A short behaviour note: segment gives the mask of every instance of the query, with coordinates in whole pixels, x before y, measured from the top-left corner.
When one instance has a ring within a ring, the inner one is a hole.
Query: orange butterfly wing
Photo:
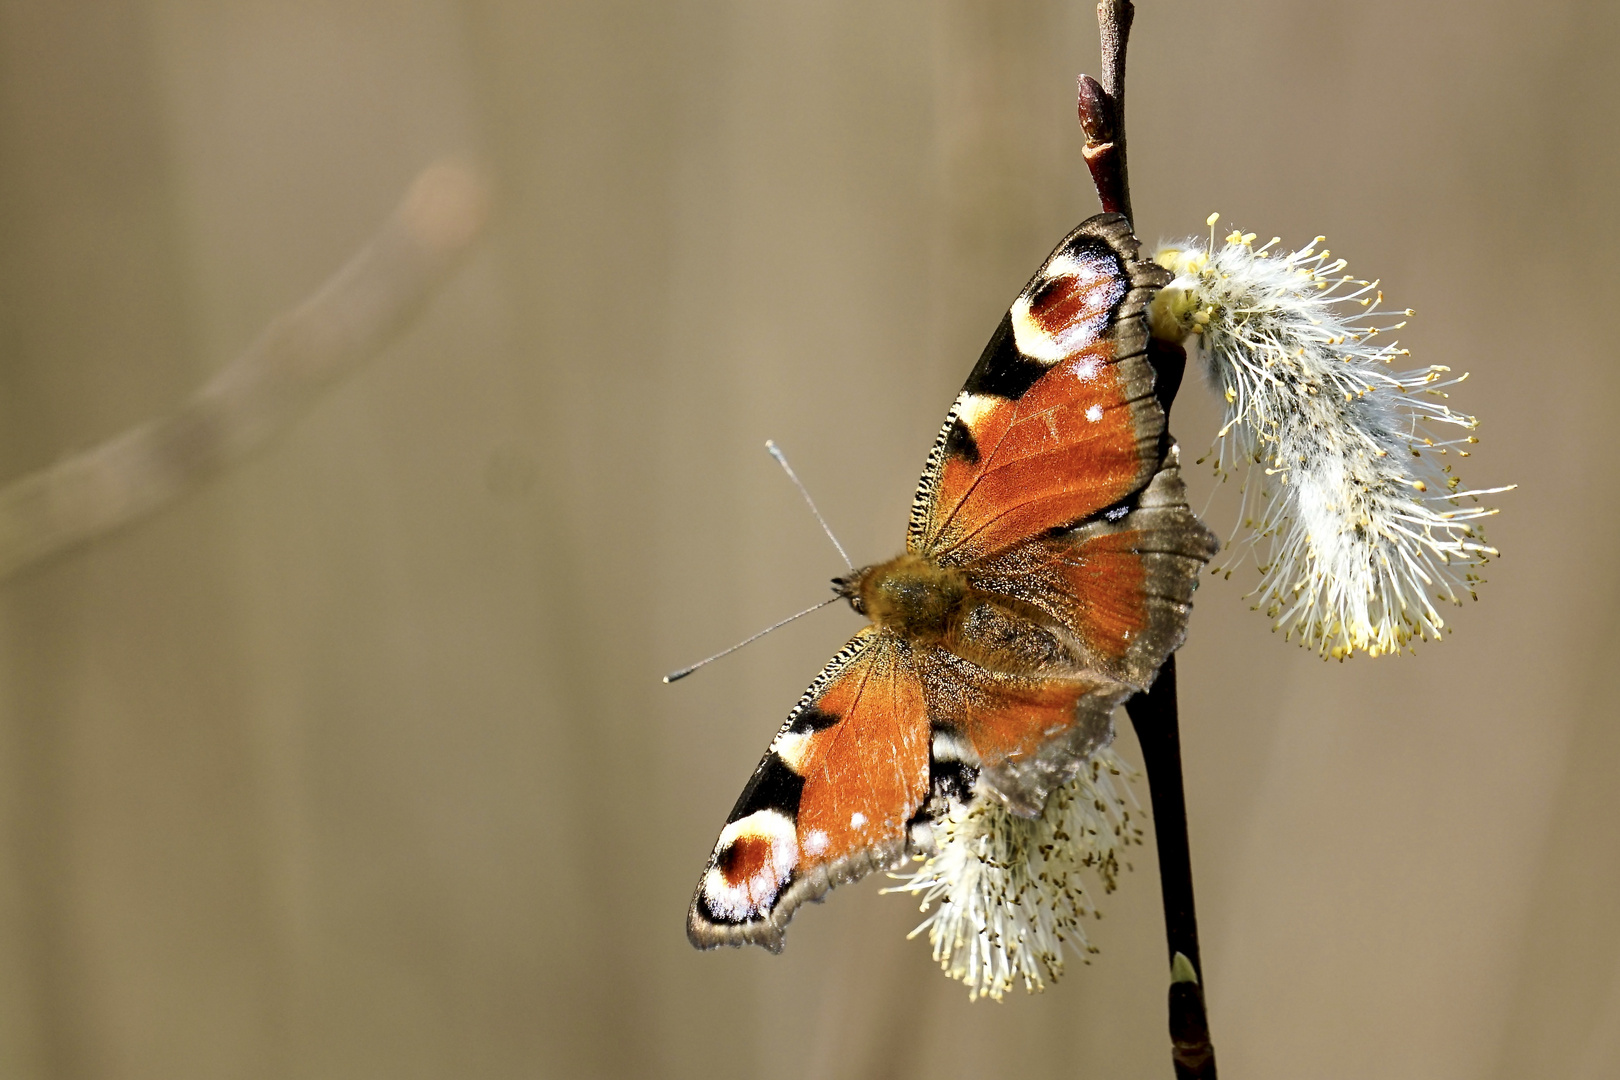
[[[945,678],[927,678],[931,714],[959,734],[979,771],[979,785],[1024,815],[1037,814],[1050,790],[1071,778],[1088,755],[1110,738],[1113,707],[1146,686],[1182,639],[1198,568],[1214,553],[1214,539],[1189,511],[1148,358],[1147,303],[1170,274],[1145,258],[1126,218],[1108,213],[1086,220],[1058,245],[1014,302],[953,404],[926,464],[908,528],[907,550],[965,570],[977,603],[960,639],[944,644],[964,661]]]
[[[1147,486],[1126,504],[1065,531],[1031,537],[965,568],[973,589],[1021,603],[1032,619],[1061,628],[1071,636],[1079,669],[1139,690],[1146,689],[1166,657],[1183,642],[1198,570],[1216,552],[1216,541],[1188,508],[1175,446]]]
[[[1080,764],[1112,738],[1111,716],[1115,707],[1130,691],[1104,678],[1060,678],[992,670],[943,648],[926,651],[921,658],[924,690],[934,731],[933,748],[936,772],[943,767],[936,759],[947,757],[967,772],[957,789],[964,797],[976,791],[995,795],[1015,812],[1030,817],[1038,815],[1049,791],[1070,779]]]
[[[1097,748],[1109,742],[1114,706],[1150,685],[1164,660],[1183,642],[1198,571],[1216,551],[1215,539],[1187,508],[1174,446],[1147,487],[1125,506],[1067,531],[1030,538],[965,569],[982,611],[1005,612],[993,620],[978,619],[993,631],[982,635],[998,647],[993,655],[969,634],[949,645],[974,660],[953,673],[955,686],[972,686],[971,706],[952,719],[976,753],[981,788],[998,796],[1018,814],[1037,815],[1051,790],[1068,781]],[[931,715],[943,719],[930,694]]]
[[[905,855],[908,828],[928,794],[930,782],[929,728],[920,679],[909,645],[869,627],[858,633],[819,675],[784,724],[729,817],[688,911],[688,937],[698,948],[755,943],[779,952],[785,925],[798,905],[823,894],[828,888],[860,878],[873,869],[896,865]]]
[[[1170,280],[1167,270],[1137,258],[1139,246],[1122,215],[1106,214],[1090,218],[1064,239],[1013,303],[950,410],[924,471],[908,529],[907,550],[956,565],[968,564],[1042,532],[1076,523],[1144,488],[1158,468],[1165,420],[1153,396],[1154,373],[1146,358],[1148,331],[1144,312],[1154,290]]]

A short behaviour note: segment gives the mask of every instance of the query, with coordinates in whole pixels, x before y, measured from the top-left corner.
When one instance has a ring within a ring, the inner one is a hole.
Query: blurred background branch
[[[489,184],[470,162],[446,158],[420,173],[380,230],[316,293],[272,322],[252,344],[174,413],[135,427],[95,447],[0,488],[0,579],[61,550],[96,538],[156,511],[206,478],[264,445],[326,390],[384,349],[431,299],[483,230],[489,207]]]

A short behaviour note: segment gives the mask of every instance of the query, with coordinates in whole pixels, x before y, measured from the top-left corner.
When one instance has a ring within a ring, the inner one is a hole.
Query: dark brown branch
[[[480,173],[464,163],[446,160],[419,175],[382,229],[316,293],[272,322],[254,343],[176,410],[0,489],[0,579],[60,550],[92,539],[150,514],[226,466],[240,460],[279,432],[325,389],[382,350],[434,294],[482,230],[488,207],[488,188]]]
[[[1118,140],[1114,108],[1106,93],[1098,82],[1087,75],[1081,75],[1078,86],[1078,113],[1086,138],[1083,154],[1091,174],[1103,210],[1131,216],[1130,201],[1124,167],[1124,152],[1122,143]]]
[[[1119,134],[1123,142],[1123,115],[1125,68],[1129,34],[1134,17],[1134,5],[1131,0],[1098,0],[1098,18],[1101,42],[1102,86],[1115,103],[1120,119]]]
[[[1169,1025],[1177,1080],[1216,1080],[1214,1052],[1208,1028],[1193,889],[1179,741],[1175,655],[1170,656],[1149,691],[1131,698],[1126,705],[1141,747],[1149,784],[1160,872],[1168,956],[1172,978],[1169,994]]]
[[[1129,191],[1124,114],[1124,84],[1126,51],[1134,10],[1131,0],[1099,0],[1098,9],[1102,54],[1102,77],[1101,82],[1083,74],[1079,81],[1078,106],[1079,119],[1086,135],[1086,144],[1083,152],[1103,208],[1107,212],[1118,212],[1133,220]]]

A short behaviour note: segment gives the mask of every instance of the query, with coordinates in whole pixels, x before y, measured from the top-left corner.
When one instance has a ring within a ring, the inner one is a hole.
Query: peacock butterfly
[[[1066,236],[1011,305],[951,408],[924,466],[902,555],[833,580],[834,591],[870,621],[828,662],[787,718],[727,819],[688,912],[688,937],[699,948],[754,943],[779,952],[786,924],[799,904],[932,846],[930,823],[950,805],[982,793],[1029,817],[1111,736],[1114,707],[1149,685],[1165,659],[1182,643],[1198,570],[1215,553],[1216,540],[1189,509],[1150,362],[1146,306],[1170,274],[1145,258],[1123,215],[1102,213]]]

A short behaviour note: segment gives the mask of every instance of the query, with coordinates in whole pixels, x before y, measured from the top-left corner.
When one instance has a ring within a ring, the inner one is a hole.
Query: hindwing
[[[1113,707],[1149,687],[1166,658],[1182,644],[1200,569],[1217,550],[1216,538],[1188,509],[1174,445],[1148,486],[1126,504],[1063,532],[1034,536],[965,569],[975,595],[989,599],[988,609],[1007,612],[999,657],[1061,657],[1071,670],[1057,670],[1058,663],[964,664],[951,673],[947,686],[970,687],[959,723],[982,763],[979,784],[1021,815],[1037,815],[1050,791],[1069,780],[1092,753],[1110,740]],[[1031,702],[1062,702],[1066,695],[1074,704],[1066,719]],[[983,644],[968,639],[957,646],[970,657],[983,653]]]
[[[1182,644],[1199,570],[1219,547],[1213,535],[1187,507],[1177,448],[1171,447],[1162,466],[1145,488],[1127,501],[1069,529],[1030,537],[965,569],[974,589],[1018,601],[1073,635],[1082,669],[1141,691],[1146,689],[1167,656]]]

